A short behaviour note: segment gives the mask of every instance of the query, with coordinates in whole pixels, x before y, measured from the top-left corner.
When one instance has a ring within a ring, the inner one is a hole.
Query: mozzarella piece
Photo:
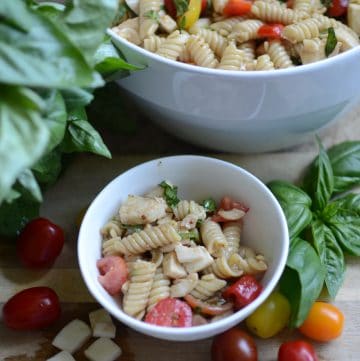
[[[360,44],[359,39],[356,33],[350,29],[343,27],[339,27],[334,29],[337,40],[342,43],[341,50],[342,51],[350,50],[350,49],[355,47],[359,45]]]
[[[69,323],[57,334],[52,343],[56,347],[62,350],[67,351],[70,353],[73,353],[81,347],[91,336],[91,330],[89,326],[84,322],[78,319],[75,319]]]
[[[61,351],[61,352],[57,354],[46,360],[47,361],[76,361],[70,353],[66,351]]]
[[[205,247],[201,246],[198,246],[201,252],[201,259],[190,262],[184,263],[185,270],[189,273],[193,273],[198,272],[206,268],[212,264],[214,260],[210,254]]]
[[[116,328],[108,312],[104,309],[99,309],[89,313],[89,319],[92,331],[93,337],[100,337],[115,338]]]
[[[139,0],[125,0],[126,3],[129,8],[137,15],[139,14]]]
[[[186,270],[184,268],[179,262],[174,251],[170,253],[166,254],[163,259],[163,268],[164,274],[170,278],[176,279],[185,277],[187,274]]]
[[[107,338],[99,338],[88,347],[84,352],[85,356],[91,361],[113,361],[117,359],[117,358],[121,356],[122,352],[121,348],[115,343],[111,340]]]
[[[355,3],[350,3],[348,7],[347,14],[348,24],[351,29],[360,36],[360,2],[359,4]]]
[[[175,247],[175,250],[177,258],[181,263],[187,262],[191,262],[200,260],[203,256],[200,247],[187,247],[180,244]]]

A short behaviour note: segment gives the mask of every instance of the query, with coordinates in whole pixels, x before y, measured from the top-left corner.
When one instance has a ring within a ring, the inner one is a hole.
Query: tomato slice
[[[7,327],[18,330],[31,330],[44,328],[52,324],[60,317],[61,309],[59,299],[55,291],[48,287],[32,287],[21,291],[10,298],[5,304],[2,311],[3,313],[3,321]]]
[[[175,327],[188,327],[192,326],[192,311],[188,304],[178,299],[172,298],[169,297],[159,301],[147,314],[145,318],[145,322],[156,325],[160,326]]]
[[[107,256],[97,261],[97,266],[100,273],[98,277],[99,282],[110,295],[114,295],[120,292],[122,285],[126,282],[128,274],[127,266],[123,258],[118,256]]]
[[[328,9],[327,12],[328,15],[332,17],[339,17],[345,14],[346,14],[349,3],[349,0],[332,0],[331,4]]]
[[[209,303],[199,300],[192,296],[193,295],[188,294],[184,298],[187,303],[191,306],[191,308],[198,310],[201,313],[207,315],[214,316],[222,314],[229,311],[233,309],[233,304],[231,303],[226,303],[222,305],[210,305]]]
[[[284,26],[283,24],[279,24],[276,23],[272,24],[265,24],[261,26],[258,30],[258,36],[267,38],[280,39],[282,35],[282,33]]]
[[[234,302],[235,309],[239,309],[247,305],[257,298],[262,291],[262,286],[253,276],[249,275],[243,275],[240,279],[223,291],[222,295],[226,300]]]
[[[249,207],[246,206],[242,203],[234,200],[230,197],[229,196],[225,196],[221,199],[219,208],[222,209],[227,210],[225,211],[231,210],[235,208],[236,209],[243,210],[241,211],[247,212],[249,211]]]
[[[202,0],[201,3],[201,14],[205,14],[208,7],[208,0]]]
[[[244,0],[229,0],[226,4],[223,10],[223,14],[227,16],[241,16],[246,14],[250,12],[252,4],[252,2]]]

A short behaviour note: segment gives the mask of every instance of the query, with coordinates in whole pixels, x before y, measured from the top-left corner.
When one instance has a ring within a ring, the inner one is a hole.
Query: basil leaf
[[[314,246],[322,262],[326,269],[325,282],[328,292],[331,298],[334,299],[344,280],[345,266],[345,261],[343,253],[334,236],[330,229],[320,220],[314,220],[311,226]]]
[[[284,212],[287,221],[290,239],[294,238],[298,235],[311,223],[312,217],[311,207],[312,201],[310,197],[302,190],[294,185],[286,181],[274,180],[267,184],[267,185],[279,202]]]
[[[334,186],[333,170],[328,156],[319,139],[317,139],[319,147],[319,153],[318,157],[314,160],[305,176],[304,181],[304,188],[313,200],[313,210],[323,210],[330,199],[333,192]]]
[[[159,185],[160,186],[164,189],[164,196],[167,203],[170,207],[176,206],[179,202],[180,201],[177,196],[177,193],[178,187],[173,185],[166,181],[162,181]]]
[[[13,237],[17,236],[25,225],[31,220],[35,218],[39,215],[40,203],[36,201],[31,197],[22,194],[21,197],[14,200],[10,203],[4,202],[0,205],[0,234],[9,237]]]
[[[325,270],[319,258],[314,249],[309,243],[299,238],[295,238],[291,244],[287,261],[287,265],[280,280],[280,290],[288,299],[291,305],[290,327],[299,327],[305,320],[312,305],[319,296],[323,286],[325,274]]]
[[[90,91],[81,88],[77,88],[73,88],[65,89],[61,91],[63,98],[65,102],[67,111],[71,111],[74,109],[85,107],[87,105],[92,101],[94,97],[91,93]]]
[[[174,0],[174,4],[176,8],[176,13],[177,17],[179,17],[181,16],[188,10],[189,2],[188,0]]]
[[[60,174],[62,166],[62,158],[60,149],[58,147],[46,154],[31,168],[35,176],[39,183],[43,185],[52,185],[56,181]]]
[[[360,194],[349,194],[344,197],[336,200],[332,202],[327,206],[322,214],[324,221],[331,231],[338,243],[344,251],[352,255],[360,256]]]
[[[325,46],[325,53],[327,57],[333,52],[337,44],[337,40],[334,29],[335,28],[332,27],[328,28],[328,33],[327,40]]]
[[[46,119],[50,132],[50,138],[47,150],[50,151],[58,145],[62,140],[64,136],[66,127],[67,117],[67,113],[65,103],[63,98],[61,94],[58,90],[50,90],[52,91],[42,92],[42,98],[45,102],[46,107],[44,117]]]
[[[38,202],[42,202],[42,196],[40,188],[34,175],[30,169],[26,169],[18,176],[17,180],[21,186],[25,188],[34,199],[34,200]]]
[[[104,144],[100,135],[87,120],[86,114],[84,109],[79,108],[79,109],[72,111],[68,120],[68,123],[61,150],[66,153],[79,152],[91,152],[111,159],[111,155],[105,144]]]
[[[117,10],[119,0],[108,0],[104,1],[94,0],[74,0],[68,2],[65,10],[63,14],[62,25],[64,31],[72,42],[74,44],[79,48],[89,64],[93,66],[94,62],[93,57],[96,51],[103,41],[104,35],[104,31],[109,25],[113,19]]]
[[[214,212],[216,209],[216,203],[214,199],[210,197],[204,200],[203,199],[202,205],[205,209],[206,212],[211,213],[209,212]]]
[[[73,45],[65,34],[47,18],[28,8],[23,0],[0,0],[0,17],[14,21],[21,19],[22,26],[27,29],[26,34],[5,23],[0,23],[0,82],[17,85],[36,87],[43,87],[64,88],[72,86],[87,86],[104,84],[97,74],[91,69],[78,49]]]
[[[360,141],[347,141],[334,146],[330,148],[327,152],[333,169],[334,177],[334,192],[338,192],[336,193],[347,191],[355,186],[360,185]]]
[[[18,176],[24,169],[28,168],[41,157],[48,143],[49,137],[49,131],[41,116],[41,112],[44,105],[40,98],[34,92],[29,89],[2,85],[0,88],[0,160],[1,167],[0,178],[0,204],[8,192]]]

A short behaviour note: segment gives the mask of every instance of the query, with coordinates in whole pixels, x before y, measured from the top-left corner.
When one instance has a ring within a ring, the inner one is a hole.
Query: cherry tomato
[[[226,303],[222,305],[212,305],[206,302],[197,299],[188,293],[184,298],[187,303],[191,306],[191,308],[198,310],[202,314],[214,316],[222,314],[229,311],[233,309],[233,304],[231,303]]]
[[[344,316],[342,312],[335,306],[331,304],[319,301],[314,303],[305,321],[299,328],[300,332],[306,336],[314,340],[323,342],[332,340],[340,336],[343,330],[344,322]]]
[[[7,327],[18,330],[30,330],[44,328],[52,324],[60,317],[61,311],[59,300],[57,295],[51,288],[45,287],[32,287],[24,290],[16,294],[7,301],[3,308],[3,320]]]
[[[246,14],[250,12],[252,4],[252,2],[245,0],[229,0],[225,5],[224,9],[223,10],[223,14],[227,16],[241,16]]]
[[[229,196],[225,196],[221,199],[219,208],[222,209],[226,210],[230,210],[235,208],[243,211],[246,212],[250,209],[246,206],[240,202],[234,200],[230,197]]]
[[[177,12],[175,4],[173,0],[165,0],[164,3],[165,8],[167,12],[172,18],[176,19],[177,15]]]
[[[128,274],[128,269],[126,263],[122,257],[118,256],[107,256],[102,258],[97,261],[97,266],[100,273],[98,280],[104,288],[110,295],[114,295],[120,292],[122,285],[126,282]]]
[[[275,24],[265,24],[260,27],[257,32],[260,37],[272,38],[276,39],[280,39],[281,37],[284,26],[283,24],[277,24],[273,23]]]
[[[285,342],[280,346],[278,353],[278,361],[319,361],[315,351],[313,347],[310,343],[300,340],[291,341]]]
[[[346,14],[349,3],[349,0],[332,0],[331,4],[328,9],[327,12],[328,15],[334,17],[338,17],[343,15]]]
[[[273,292],[246,320],[246,325],[253,333],[262,338],[268,338],[273,336],[282,330],[288,323],[291,311],[289,302],[286,297],[278,292]]]
[[[212,343],[211,352],[211,361],[257,361],[258,359],[257,348],[253,338],[244,331],[236,327],[235,327],[215,337]]]
[[[202,0],[201,3],[201,14],[207,13],[206,12],[206,11],[208,7],[208,0]]]
[[[190,307],[187,303],[175,298],[165,298],[167,299],[160,300],[147,314],[145,318],[145,322],[152,324],[161,326],[174,327],[188,327],[192,326],[192,311]]]
[[[234,303],[234,308],[237,310],[247,305],[257,298],[262,291],[262,287],[260,283],[251,275],[244,275],[238,279],[235,283],[230,286],[223,291],[222,295],[225,299]]]
[[[38,218],[29,222],[24,228],[20,234],[17,243],[17,253],[19,258],[24,265],[31,268],[46,268],[52,265],[61,252],[64,242],[64,235],[63,231],[59,226],[44,218]]]

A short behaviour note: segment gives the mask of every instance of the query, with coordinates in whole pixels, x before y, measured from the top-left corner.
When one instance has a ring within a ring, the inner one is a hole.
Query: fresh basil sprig
[[[214,199],[210,197],[211,198],[204,199],[202,203],[202,205],[205,209],[206,212],[210,213],[215,211],[216,209],[216,203]]]
[[[325,46],[325,53],[327,57],[333,52],[336,46],[338,41],[337,40],[335,32],[333,27],[329,27],[331,28],[328,28],[328,34]]]
[[[273,181],[268,184],[270,189],[278,200],[283,210],[287,220],[290,238],[290,247],[287,265],[280,282],[280,289],[289,300],[292,307],[291,326],[297,327],[304,321],[312,304],[318,297],[324,285],[331,299],[335,297],[343,282],[345,271],[345,260],[344,253],[360,256],[360,194],[353,193],[341,194],[360,184],[360,141],[345,142],[334,146],[326,151],[318,138],[319,154],[310,165],[304,177],[303,189],[284,181]]]
[[[179,202],[180,201],[178,197],[177,198],[177,193],[178,187],[173,185],[166,181],[163,181],[158,185],[164,189],[164,196],[168,206],[172,207],[176,206]]]

